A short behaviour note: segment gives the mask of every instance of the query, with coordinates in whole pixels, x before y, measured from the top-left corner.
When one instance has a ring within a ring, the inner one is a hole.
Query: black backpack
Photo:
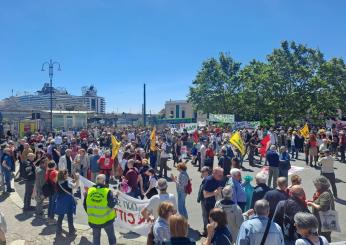
[[[42,187],[42,193],[44,196],[45,197],[49,197],[54,195],[55,191],[54,185],[48,180],[49,181],[46,181],[44,185]]]
[[[294,240],[298,239],[299,237],[299,236],[296,231],[296,229],[294,225],[295,222],[294,221],[293,216],[288,215],[286,212],[286,211],[288,204],[288,200],[286,200],[284,206],[284,212],[282,228],[283,228],[283,234],[285,239]]]

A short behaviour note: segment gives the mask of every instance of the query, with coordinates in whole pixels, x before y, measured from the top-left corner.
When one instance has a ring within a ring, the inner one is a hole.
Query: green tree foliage
[[[196,110],[200,110],[206,113],[230,113],[235,114],[237,120],[265,120],[277,123],[287,124],[308,119],[314,122],[319,122],[326,117],[335,115],[337,109],[342,109],[346,107],[346,66],[343,59],[337,58],[325,60],[322,53],[317,49],[310,48],[305,45],[284,41],[278,49],[274,49],[272,53],[268,55],[266,61],[262,62],[254,60],[242,68],[240,63],[235,61],[228,55],[221,53],[218,59],[212,58],[205,61],[192,84],[189,93],[189,99],[193,104]]]

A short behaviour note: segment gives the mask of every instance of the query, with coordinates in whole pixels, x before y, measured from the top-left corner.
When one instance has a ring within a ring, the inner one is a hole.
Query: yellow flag
[[[304,138],[308,138],[309,136],[309,129],[307,124],[307,122],[301,130],[300,129],[300,133]]]
[[[243,141],[239,132],[237,131],[238,132],[234,133],[230,139],[230,143],[234,145],[240,152],[243,155],[245,155],[245,145]]]
[[[112,159],[114,160],[117,155],[121,145],[121,142],[118,141],[114,136],[114,135],[111,136],[112,150]]]
[[[156,151],[156,127],[154,127],[151,133],[150,138],[150,150],[152,151]]]

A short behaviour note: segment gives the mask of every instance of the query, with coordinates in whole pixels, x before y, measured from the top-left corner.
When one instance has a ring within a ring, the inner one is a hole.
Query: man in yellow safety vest
[[[93,245],[100,245],[101,231],[102,227],[108,236],[108,240],[110,245],[116,245],[116,239],[114,231],[114,226],[113,224],[116,217],[116,213],[114,207],[117,202],[117,198],[114,196],[112,191],[108,188],[105,185],[106,176],[103,174],[99,174],[96,178],[96,185],[88,189],[83,205],[88,215],[88,222],[93,231]]]

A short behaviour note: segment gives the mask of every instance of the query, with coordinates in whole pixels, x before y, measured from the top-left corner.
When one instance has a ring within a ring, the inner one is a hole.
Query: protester
[[[168,171],[167,163],[169,155],[167,151],[167,147],[166,138],[162,138],[161,145],[159,149],[160,151],[160,172],[159,177],[162,178],[162,177],[167,178],[167,169]]]
[[[73,189],[76,189],[78,186],[78,180],[79,174],[76,175],[76,184],[68,180],[68,174],[67,170],[60,170],[58,174],[57,181],[57,190],[56,201],[55,212],[58,216],[56,231],[57,236],[62,236],[62,222],[66,213],[67,216],[69,232],[69,235],[75,235],[76,231],[73,224],[73,216],[76,212],[76,202],[73,195]]]
[[[284,177],[279,177],[277,180],[277,188],[273,190],[268,190],[270,191],[266,192],[263,198],[264,199],[268,201],[270,207],[269,218],[272,218],[274,214],[277,204],[281,201],[286,200],[288,199],[287,188],[287,179]]]
[[[127,171],[125,176],[123,176],[123,179],[126,180],[127,183],[131,189],[132,190],[128,193],[127,194],[135,198],[139,198],[137,197],[141,195],[141,192],[139,188],[139,175],[137,169],[134,168],[134,163],[136,162],[132,159],[130,159],[127,163],[128,171]]]
[[[74,160],[74,163],[72,173],[75,174],[77,173],[81,175],[86,178],[87,178],[87,173],[90,165],[90,161],[88,155],[86,154],[86,150],[82,148],[83,149],[79,149],[78,153]]]
[[[318,155],[318,147],[317,143],[316,136],[315,134],[310,134],[309,139],[307,143],[307,144],[309,151],[308,150],[309,158],[309,162],[311,167],[316,167]],[[312,164],[314,160],[314,165],[312,165]]]
[[[296,231],[293,218],[296,213],[301,212],[310,212],[307,207],[306,202],[306,198],[304,190],[300,185],[294,185],[291,189],[289,199],[281,201],[277,204],[276,209],[273,216],[273,221],[281,226],[285,241],[286,244],[294,244],[295,240],[300,237]]]
[[[49,159],[45,158],[39,158],[38,161],[38,165],[35,170],[35,187],[36,211],[36,215],[42,216],[44,214],[43,209],[43,202],[45,197],[44,196],[42,190],[43,186],[45,182],[45,177],[47,161]]]
[[[283,236],[282,231],[279,225],[273,222],[268,218],[269,212],[270,206],[269,208],[269,204],[266,200],[262,199],[255,202],[254,208],[255,216],[246,221],[241,225],[237,239],[236,244],[246,245],[255,244],[261,244],[263,238],[264,244],[283,245],[285,244]],[[264,234],[267,234],[265,238]],[[267,233],[265,231],[268,229]]]
[[[71,152],[73,152],[69,149],[66,149],[65,152],[65,154],[60,157],[58,164],[58,169],[61,170],[67,170],[69,175],[71,176],[72,172],[73,161],[71,156]]]
[[[169,216],[169,226],[170,234],[171,238],[170,238],[169,242],[165,242],[164,244],[175,245],[195,245],[196,243],[191,239],[187,237],[188,235],[188,228],[189,228],[187,220],[182,216],[177,214]]]
[[[45,177],[45,181],[51,185],[52,187],[52,192],[50,196],[49,195],[48,214],[48,225],[54,225],[56,222],[54,218],[55,210],[56,193],[57,187],[56,182],[57,184],[58,171],[55,170],[56,165],[54,161],[51,161],[48,163],[47,170]]]
[[[334,166],[334,161],[333,157],[330,156],[330,152],[329,149],[325,149],[318,162],[318,165],[321,166],[321,175],[327,178],[329,181],[331,185],[333,192],[335,198],[338,198],[337,194],[337,190],[335,177]]]
[[[250,207],[253,208],[256,201],[261,200],[270,189],[266,184],[267,180],[267,176],[264,173],[260,172],[258,173],[257,173],[255,177],[256,185],[253,192],[252,199],[251,203],[252,203]]]
[[[324,236],[318,236],[318,230],[319,224],[317,219],[314,215],[309,213],[299,212],[294,217],[295,226],[297,230],[297,233],[300,234],[301,238],[300,238],[295,241],[295,245],[310,245],[312,244],[327,245],[329,244],[327,240]]]
[[[313,201],[308,201],[307,204],[312,207],[312,212],[317,218],[319,222],[319,229],[318,227],[319,233],[323,236],[325,236],[329,243],[330,241],[331,243],[331,232],[321,232],[321,222],[319,214],[319,211],[322,211],[335,210],[334,198],[329,188],[330,188],[330,184],[327,178],[323,176],[319,176],[313,180],[313,183],[316,189],[316,191],[313,197]]]
[[[158,192],[156,188],[157,184],[157,179],[154,168],[153,170],[151,167],[146,173],[149,177],[149,185],[144,195],[145,196],[149,199],[153,196],[158,194]]]
[[[215,207],[216,200],[216,196],[220,195],[223,185],[222,181],[223,179],[223,169],[219,167],[218,167],[213,170],[213,171],[212,175],[207,177],[203,187],[203,195],[205,203],[206,211],[207,215],[209,216],[210,211]]]
[[[205,166],[201,168],[201,175],[202,181],[200,185],[197,198],[197,202],[201,204],[202,217],[203,221],[203,231],[202,236],[206,236],[207,234],[206,225],[207,227],[208,221],[208,214],[206,210],[205,197],[204,199],[203,191],[206,180],[209,175],[210,177],[210,171],[209,167]]]
[[[266,155],[266,160],[268,161],[269,167],[268,188],[269,187],[271,187],[272,180],[273,182],[273,188],[277,188],[276,187],[277,178],[279,177],[279,155],[276,151],[276,147],[275,145],[271,145],[269,150]]]
[[[238,205],[243,211],[245,210],[246,200],[246,194],[244,186],[241,182],[242,181],[241,170],[236,168],[232,168],[231,172],[231,176],[227,183],[228,184],[232,186],[233,194],[233,199],[234,203]]]
[[[2,158],[1,166],[2,172],[5,182],[6,188],[6,192],[10,193],[11,192],[15,192],[15,190],[11,187],[12,173],[14,168],[14,164],[15,164],[12,157],[11,156],[11,152],[10,148],[5,148],[4,151]]]
[[[292,186],[297,185],[301,185],[302,183],[302,179],[299,175],[295,174],[294,174],[292,175],[291,176],[291,185],[287,187],[287,191],[289,194],[289,192],[292,187]]]
[[[225,212],[227,219],[227,226],[230,232],[231,232],[232,238],[237,238],[239,229],[244,220],[242,209],[235,203],[234,203],[232,199],[234,194],[231,186],[227,185],[229,186],[224,187],[222,191],[222,193],[223,199],[220,200],[216,202],[215,207],[215,208],[219,208],[221,209]]]
[[[232,245],[232,237],[230,231],[228,230],[227,223],[227,218],[225,213],[222,209],[218,208],[215,208],[210,211],[209,216],[209,223],[207,226],[207,240],[202,244],[205,245]]]
[[[290,157],[285,146],[281,146],[280,148],[279,163],[279,177],[283,177],[288,178],[288,172],[290,168],[291,170]]]
[[[114,172],[115,174],[114,167],[114,159],[111,158],[110,151],[108,150],[107,149],[104,153],[104,155],[100,157],[98,161],[100,170],[99,173],[101,174],[105,174],[106,178],[106,182],[108,185],[110,178],[114,177]]]
[[[156,220],[153,226],[154,241],[155,245],[160,245],[171,238],[171,236],[168,223],[168,219],[171,215],[175,214],[174,205],[170,202],[165,202],[165,201],[161,203],[160,204],[158,208],[158,216],[159,216]]]
[[[100,165],[98,161],[99,161],[100,157],[99,153],[99,149],[97,148],[93,148],[93,153],[91,157],[90,158],[90,164],[91,180],[92,182],[96,182],[96,176],[99,174],[100,170]]]
[[[158,180],[157,187],[159,190],[159,194],[155,195],[151,197],[146,207],[141,210],[141,214],[148,222],[152,222],[153,220],[157,219],[158,215],[158,208],[161,202],[166,201],[173,203],[174,209],[176,209],[177,205],[176,199],[174,195],[170,193],[167,193],[167,187],[168,189],[167,181],[162,178]]]
[[[188,216],[185,203],[187,194],[186,189],[189,183],[190,179],[186,171],[187,169],[186,164],[184,163],[181,163],[177,164],[177,169],[179,172],[178,178],[172,174],[172,178],[175,183],[176,183],[176,187],[178,199],[178,210],[179,214],[183,216],[188,220]]]
[[[117,198],[115,197],[110,189],[106,187],[106,176],[103,174],[99,174],[96,178],[96,185],[88,189],[86,196],[83,203],[84,208],[88,215],[88,221],[89,225],[92,229],[93,233],[93,245],[99,245],[101,237],[101,229],[104,229],[107,235],[109,244],[114,245],[116,244],[116,239],[114,231],[114,221],[116,217],[116,213],[114,209],[117,202]]]
[[[23,211],[26,212],[31,211],[35,211],[35,207],[31,206],[31,198],[33,193],[35,182],[35,166],[34,162],[35,158],[35,154],[31,153],[28,153],[27,158],[27,160],[24,160],[23,163],[24,169],[24,173],[23,177],[25,182],[24,204]]]

